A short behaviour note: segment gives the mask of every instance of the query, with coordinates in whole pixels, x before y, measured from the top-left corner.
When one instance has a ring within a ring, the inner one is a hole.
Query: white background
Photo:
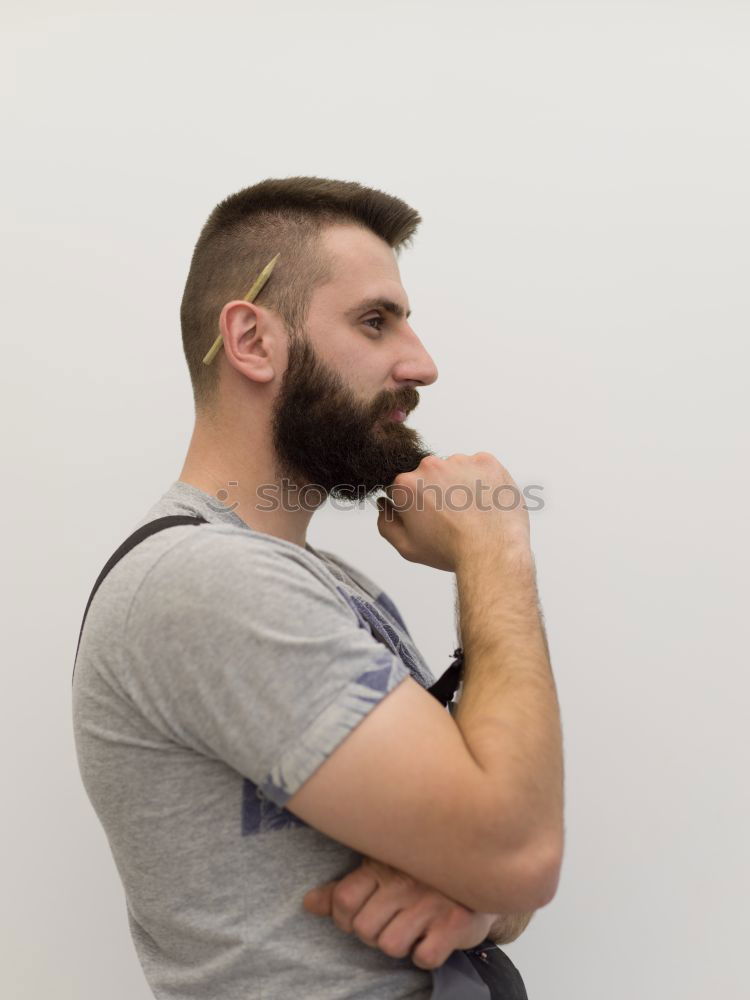
[[[425,221],[400,265],[416,328],[439,367],[439,382],[425,390],[414,423],[438,454],[491,450],[522,485],[541,484],[546,507],[530,516],[540,587],[563,714],[566,761],[566,852],[559,892],[508,951],[525,978],[530,1000],[747,997],[748,694],[746,455],[739,447],[747,424],[750,115],[748,3],[330,2],[96,3],[44,1],[4,5],[2,247],[5,609],[2,715],[3,889],[0,899],[0,993],[10,998],[145,1000],[150,996],[128,934],[122,891],[103,832],[79,782],[70,721],[70,677],[83,607],[102,564],[179,472],[192,428],[192,400],[180,342],[179,303],[194,242],[216,201],[265,177],[310,174],[358,181],[398,195],[418,209]],[[435,673],[446,668],[454,644],[452,576],[404,562],[379,536],[372,508],[320,512],[308,539],[354,560],[395,598]]]

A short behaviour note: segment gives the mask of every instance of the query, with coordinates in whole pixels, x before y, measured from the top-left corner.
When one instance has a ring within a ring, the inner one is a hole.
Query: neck
[[[301,507],[295,491],[282,493],[282,482],[275,456],[270,446],[270,427],[259,426],[255,435],[243,437],[241,444],[226,428],[203,421],[196,421],[188,451],[178,480],[203,490],[237,515],[252,529],[305,547],[307,527],[314,512],[310,507],[313,498],[309,497],[307,506]]]

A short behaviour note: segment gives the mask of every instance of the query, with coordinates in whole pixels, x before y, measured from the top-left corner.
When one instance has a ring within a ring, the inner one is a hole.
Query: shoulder
[[[408,628],[402,614],[393,600],[373,579],[335,553],[319,549],[318,552],[339,566],[370,595],[372,599],[394,619],[406,634],[410,635]]]
[[[327,583],[332,579],[325,566],[301,546],[262,532],[240,529],[230,525],[212,523],[201,525],[174,528],[172,544],[165,547],[161,553],[155,552],[147,575],[176,577],[177,581],[192,587],[205,581],[205,575],[226,579],[238,576],[247,581],[266,575],[302,574],[314,576]]]
[[[344,607],[338,594],[335,579],[322,563],[300,546],[259,532],[247,531],[226,525],[209,524],[168,529],[163,535],[173,534],[172,539],[162,539],[161,547],[148,554],[132,593],[128,619],[161,617],[171,620],[186,620],[197,614],[214,615],[251,608],[258,614],[268,613],[301,601],[318,608],[323,605]]]
[[[382,588],[369,576],[336,553],[322,549],[317,549],[316,551],[339,567],[364,589],[370,593],[374,599],[383,592]]]

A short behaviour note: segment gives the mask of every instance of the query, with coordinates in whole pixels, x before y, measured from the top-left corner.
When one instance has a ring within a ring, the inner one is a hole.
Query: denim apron
[[[529,1000],[520,974],[508,956],[491,940],[487,939],[482,944],[472,949],[454,951],[439,968],[432,970],[433,982],[432,1000]]]

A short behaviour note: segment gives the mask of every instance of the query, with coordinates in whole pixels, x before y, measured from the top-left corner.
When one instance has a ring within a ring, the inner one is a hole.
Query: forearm
[[[563,771],[561,726],[557,696],[537,594],[534,564],[531,550],[516,546],[503,551],[495,546],[484,546],[465,553],[455,570],[460,621],[460,641],[464,651],[464,673],[461,697],[451,712],[473,757],[503,795],[497,806],[516,822],[503,827],[504,846],[510,849],[533,843],[558,845],[561,852],[563,829]]]

